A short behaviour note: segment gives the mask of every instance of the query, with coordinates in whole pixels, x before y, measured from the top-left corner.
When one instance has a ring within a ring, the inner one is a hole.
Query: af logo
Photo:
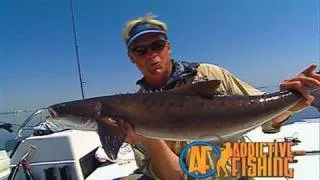
[[[195,142],[189,144],[184,148],[180,154],[179,162],[181,167],[184,172],[185,173],[192,177],[197,178],[206,178],[211,176],[215,176],[216,172],[217,174],[217,167],[219,158],[220,160],[221,154],[219,148],[212,144],[208,142],[199,141],[195,141]]]

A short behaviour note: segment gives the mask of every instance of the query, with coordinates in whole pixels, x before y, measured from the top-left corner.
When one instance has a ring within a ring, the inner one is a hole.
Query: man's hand
[[[125,138],[125,142],[129,143],[130,144],[135,144],[145,142],[147,138],[137,134],[136,133],[133,128],[131,124],[123,120],[119,120],[119,121],[118,125],[121,131]]]
[[[179,158],[169,147],[164,140],[160,140],[149,138],[136,134],[133,128],[130,123],[126,122],[123,120],[118,120],[118,126],[120,130],[124,136],[126,142],[131,144],[134,143],[140,143],[144,144],[147,149],[151,162],[152,171],[161,179],[181,179],[183,176],[182,168],[181,170],[179,163]]]
[[[264,133],[275,133],[280,131],[280,128],[283,123],[295,112],[300,111],[309,106],[310,106],[314,99],[314,97],[310,95],[310,93],[306,87],[305,88],[306,85],[315,87],[320,88],[320,74],[317,74],[313,71],[316,69],[316,65],[311,65],[295,77],[291,79],[287,80],[286,80],[281,84],[280,85],[280,89],[283,90],[294,90],[300,93],[301,93],[304,98],[302,101],[293,107],[288,111],[283,113],[276,117],[270,122],[263,124],[262,128]]]
[[[304,100],[297,104],[297,105],[290,109],[290,111],[295,112],[300,111],[307,107],[311,105],[311,104],[314,99],[314,97],[310,95],[310,93],[305,86],[306,85],[312,86],[320,88],[320,74],[315,73],[316,65],[313,64],[307,68],[295,77],[291,79],[287,80],[286,80],[281,84],[280,85],[280,89],[283,90],[294,90],[301,93],[303,95],[304,99]]]

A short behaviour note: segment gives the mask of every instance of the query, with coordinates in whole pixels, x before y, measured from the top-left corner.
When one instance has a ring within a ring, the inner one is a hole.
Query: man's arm
[[[175,154],[171,150],[167,144],[162,140],[158,140],[150,139],[146,138],[142,143],[146,146],[148,152],[151,159],[151,166],[155,175],[161,179],[176,179],[178,180],[182,178],[183,174],[181,167],[180,169],[179,161],[179,157]]]
[[[123,121],[119,121],[119,127],[123,133],[125,133],[126,137],[125,141],[128,143],[133,144],[142,143],[146,148],[148,152],[149,157],[151,161],[151,165],[152,173],[154,173],[158,178],[163,179],[182,179],[183,175],[183,172],[179,164],[179,158],[169,147],[165,141],[153,139],[137,135],[130,124]]]

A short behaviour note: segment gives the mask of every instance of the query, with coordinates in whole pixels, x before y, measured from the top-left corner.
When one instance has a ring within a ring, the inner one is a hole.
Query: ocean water
[[[20,125],[34,112],[20,112],[22,113],[10,114],[0,114],[0,124],[4,123],[9,123],[13,124],[11,128],[15,131],[12,133],[10,133],[4,129],[0,129],[0,149],[4,149],[6,148],[6,144],[8,140],[11,140],[16,138],[15,132],[19,129],[19,125]],[[311,107],[306,109],[305,110],[295,114],[287,121],[287,124],[302,121],[306,119],[310,119],[313,121],[320,121],[320,112],[315,109],[315,108]],[[32,127],[45,120],[48,115],[47,113],[43,113],[36,116],[33,120],[33,121],[28,124],[29,129],[28,127],[22,134],[25,136],[32,134]]]

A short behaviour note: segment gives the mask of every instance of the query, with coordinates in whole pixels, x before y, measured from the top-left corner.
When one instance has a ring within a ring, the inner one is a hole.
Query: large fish
[[[217,140],[217,138],[227,140],[241,135],[271,119],[294,106],[303,99],[299,93],[294,92],[284,91],[256,96],[226,96],[212,95],[215,89],[219,87],[221,81],[215,80],[211,80],[191,85],[187,85],[164,92],[148,93],[123,94],[93,98],[62,103],[50,106],[49,111],[52,117],[51,121],[62,124],[71,128],[85,130],[97,130],[105,150],[111,158],[115,158],[119,148],[123,142],[123,138],[117,128],[117,119],[123,119],[132,124],[137,134],[156,139],[173,140],[197,140],[204,139]]]

